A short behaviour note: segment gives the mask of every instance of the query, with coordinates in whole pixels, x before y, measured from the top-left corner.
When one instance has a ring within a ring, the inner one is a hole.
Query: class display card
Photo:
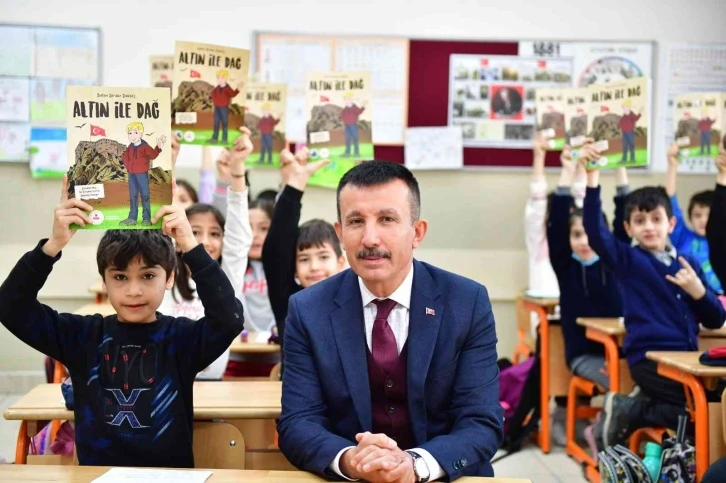
[[[181,144],[232,146],[240,133],[239,129],[244,123],[244,111],[245,93],[249,72],[250,50],[205,44],[176,41],[173,65],[172,102],[172,129]]]
[[[586,140],[588,127],[589,89],[584,88],[563,89],[565,133],[566,143],[575,148],[582,146]]]
[[[677,96],[674,101],[674,122],[675,140],[680,147],[680,161],[690,165],[711,164],[719,153],[719,146],[723,141],[726,128],[726,93],[712,92],[710,93],[692,93]]]
[[[559,88],[538,88],[536,91],[536,130],[547,133],[550,141],[550,149],[561,150],[565,144],[565,136],[564,95],[564,90]]]
[[[591,168],[608,169],[627,167],[647,166],[649,161],[648,143],[649,129],[649,80],[641,77],[612,83],[590,86],[590,105],[588,113],[588,135],[594,139],[602,155],[600,160],[593,162]]]
[[[371,92],[370,72],[322,72],[307,74],[306,98],[307,102],[307,140],[311,161],[329,159],[331,163],[318,171],[309,181],[310,185],[336,189],[338,182],[347,171],[358,163],[373,159]]]
[[[140,229],[161,228],[161,220],[152,226],[150,220],[162,205],[170,204],[172,199],[171,185],[172,175],[170,125],[171,111],[168,90],[164,88],[120,88],[67,86],[67,146],[69,198],[76,197],[95,207],[89,215],[92,222],[86,229]]]
[[[279,167],[279,154],[285,147],[285,135],[286,127],[285,118],[287,106],[287,88],[286,84],[256,83],[249,83],[246,94],[244,125],[251,131],[251,139],[253,146],[253,153],[245,163],[250,166],[261,167]]]

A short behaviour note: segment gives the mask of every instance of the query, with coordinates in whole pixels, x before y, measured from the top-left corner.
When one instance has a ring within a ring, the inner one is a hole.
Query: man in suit
[[[413,259],[413,251],[424,240],[428,223],[420,218],[420,194],[417,181],[408,169],[398,164],[373,161],[355,166],[342,177],[337,190],[338,218],[335,227],[345,249],[351,268],[291,296],[285,331],[282,412],[278,427],[280,450],[297,467],[329,478],[411,483],[472,476],[493,476],[490,460],[501,444],[503,415],[499,402],[495,323],[487,291],[480,284]]]

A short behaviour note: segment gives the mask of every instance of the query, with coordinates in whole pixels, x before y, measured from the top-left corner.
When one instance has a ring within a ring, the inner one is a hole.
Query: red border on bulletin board
[[[448,120],[449,70],[451,54],[500,55],[518,55],[518,42],[483,42],[416,40],[412,39],[410,43],[409,70],[408,127],[426,127],[447,126]],[[527,149],[472,148],[464,148],[464,166],[499,167],[514,167],[518,168],[532,166],[532,151]],[[404,146],[375,146],[375,159],[404,163]],[[559,166],[559,152],[549,152],[546,158],[546,166],[554,167]]]

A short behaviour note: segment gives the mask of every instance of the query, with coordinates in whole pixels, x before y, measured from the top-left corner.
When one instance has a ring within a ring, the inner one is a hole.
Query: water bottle
[[[651,477],[651,481],[654,483],[658,482],[660,473],[661,461],[662,447],[658,444],[651,442],[647,442],[645,449],[645,457],[643,462]]]

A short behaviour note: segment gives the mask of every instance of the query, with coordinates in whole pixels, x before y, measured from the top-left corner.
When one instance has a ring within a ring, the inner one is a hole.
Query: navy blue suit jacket
[[[429,451],[452,480],[462,476],[494,476],[490,460],[500,446],[502,439],[503,412],[499,402],[495,323],[487,290],[478,283],[415,260],[411,299],[408,344],[408,400],[411,428],[416,446]],[[339,451],[348,446],[356,446],[355,434],[372,430],[371,398],[366,357],[367,348],[361,295],[357,275],[349,269],[291,296],[286,323],[282,393],[282,413],[278,426],[280,450],[296,468],[331,478],[336,478],[327,468]]]

